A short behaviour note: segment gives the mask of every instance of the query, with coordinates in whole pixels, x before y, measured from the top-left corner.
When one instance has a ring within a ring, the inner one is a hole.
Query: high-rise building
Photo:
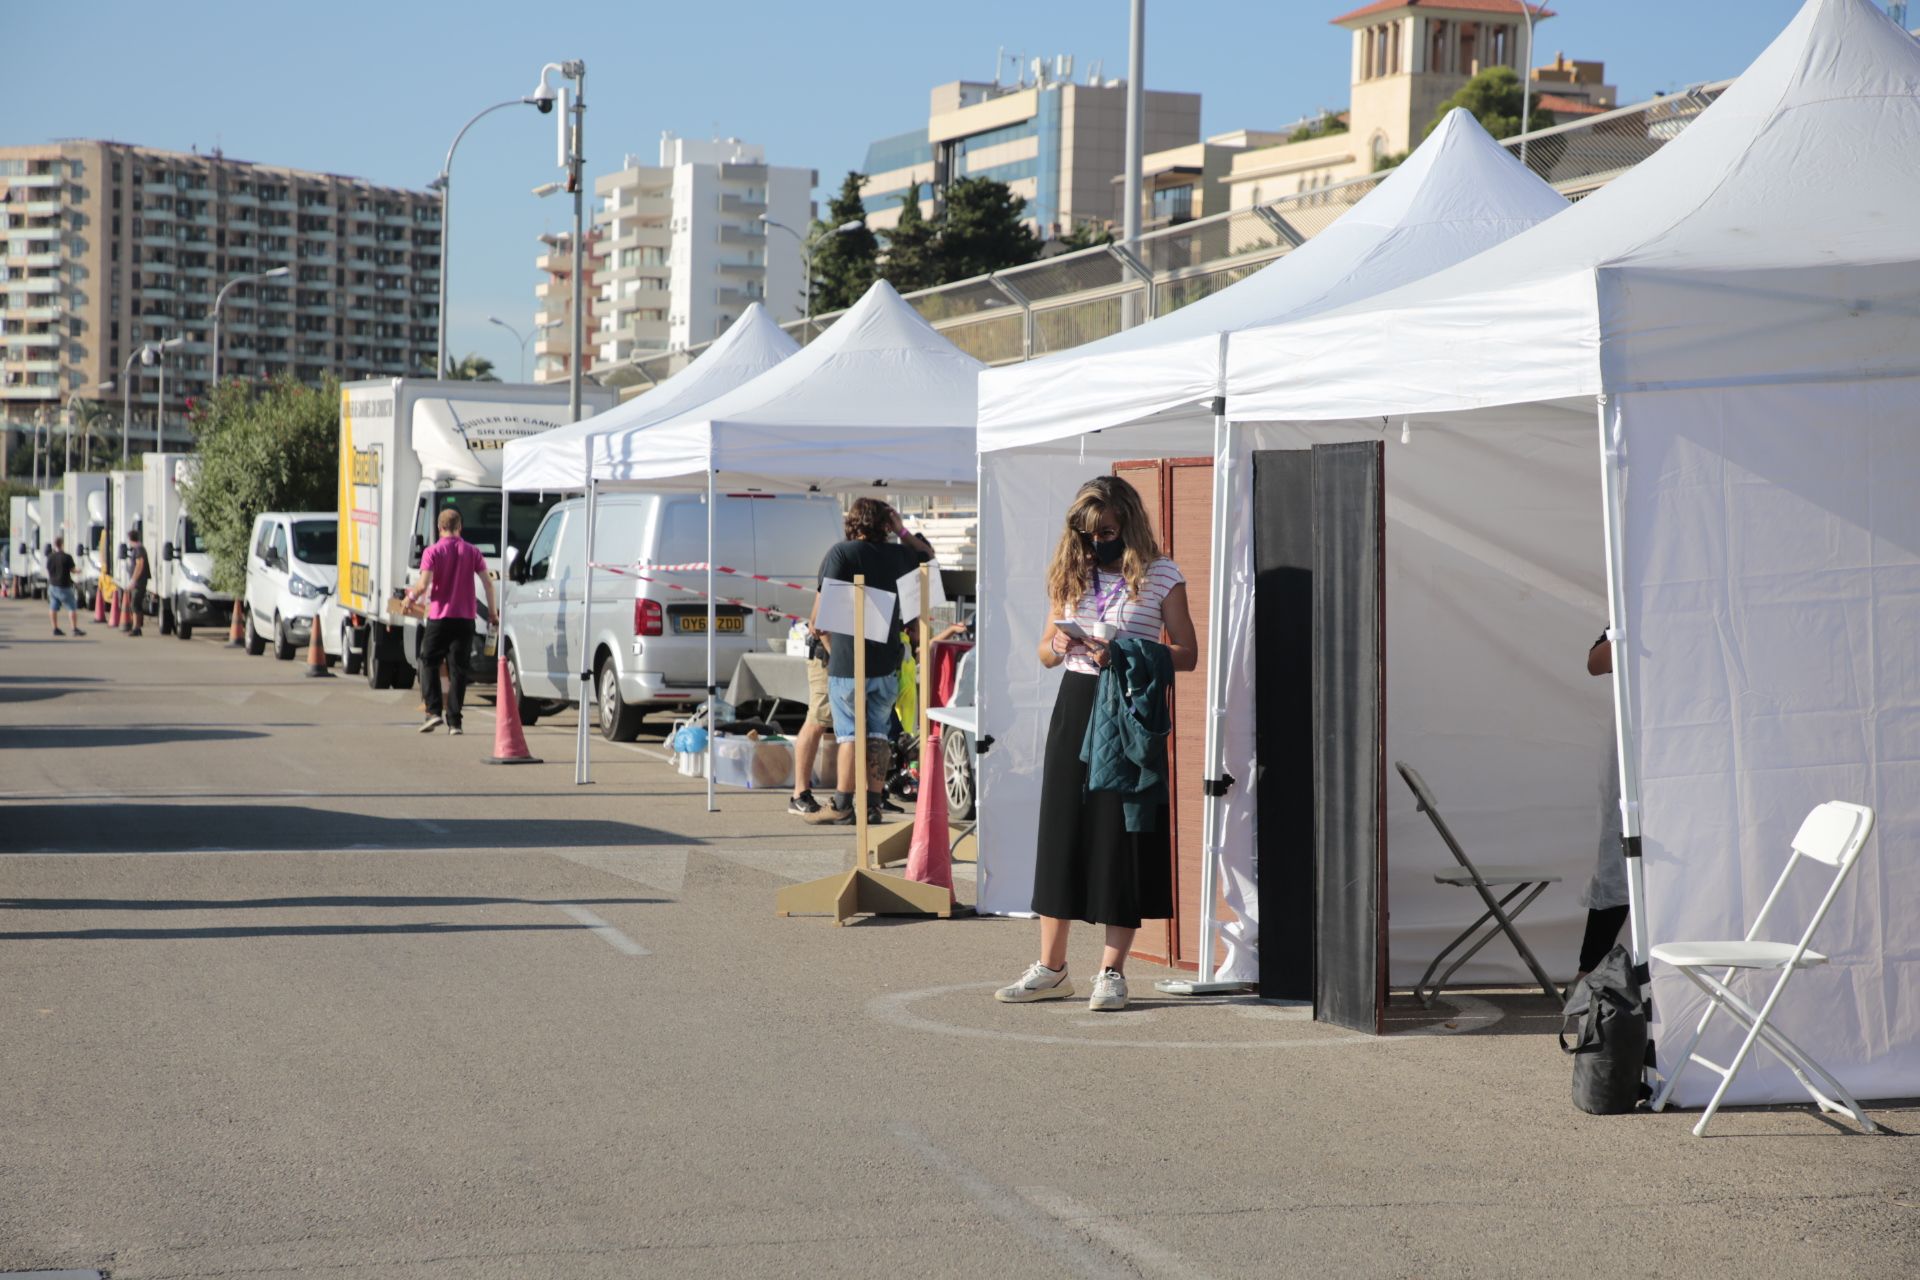
[[[234,286],[220,309],[221,376],[250,378],[287,372],[309,382],[331,373],[347,380],[431,370],[436,359],[441,208],[437,194],[372,184],[362,179],[234,160],[219,153],[184,154],[108,141],[79,140],[0,148],[0,420],[21,425],[115,380],[107,399],[119,401],[123,369],[145,344],[184,339],[165,354],[167,422],[176,429],[188,398],[205,393],[212,373],[211,309],[219,291],[237,277],[285,267],[288,277]],[[134,411],[150,428],[161,368],[133,360],[127,391]]]
[[[803,316],[805,285],[800,238],[807,235],[814,213],[811,192],[818,179],[813,169],[768,165],[763,148],[734,138],[695,140],[664,133],[654,166],[628,154],[621,169],[596,179],[594,266],[588,283],[590,351],[603,368],[661,352],[686,349],[717,337],[753,302],[762,302],[779,322]],[[542,380],[565,376],[563,363],[543,362],[538,375]],[[555,317],[550,295],[542,295],[541,323]],[[769,227],[764,217],[790,230]],[[563,340],[542,350],[560,350]]]
[[[535,382],[566,381],[569,377],[572,354],[572,237],[570,233],[543,234],[539,239],[545,247],[537,262],[544,278],[534,289],[537,298],[534,378]],[[605,235],[597,229],[588,229],[582,264],[588,310],[583,319],[584,347],[583,376],[593,372],[597,364],[597,325],[601,310],[598,281],[604,267],[597,257]]]
[[[1121,194],[1114,181],[1125,169],[1125,82],[1100,78],[1097,69],[1081,83],[1074,83],[1072,58],[1036,59],[1014,84],[955,81],[932,89],[927,126],[878,140],[867,149],[863,197],[869,226],[883,231],[897,224],[903,198],[918,184],[923,214],[932,217],[940,193],[952,181],[975,176],[1001,181],[1026,202],[1025,218],[1043,236],[1119,221]],[[1200,142],[1201,94],[1151,91],[1145,94],[1144,151],[1154,153]]]

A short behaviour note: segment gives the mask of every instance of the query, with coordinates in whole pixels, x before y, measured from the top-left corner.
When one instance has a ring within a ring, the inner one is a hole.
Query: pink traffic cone
[[[496,687],[496,720],[494,753],[487,763],[503,765],[542,763],[539,759],[532,757],[524,735],[508,662],[503,648],[499,658]]]
[[[931,733],[920,749],[919,775],[913,832],[905,876],[910,880],[945,888],[953,898],[953,886],[947,800],[945,792],[940,737]]]
[[[104,624],[107,618],[106,609],[107,609],[106,594],[96,585],[94,600],[93,619],[96,624]]]
[[[124,603],[125,593],[124,589],[116,589],[113,595],[110,612],[107,621],[111,629],[118,629],[122,628],[124,617]]]

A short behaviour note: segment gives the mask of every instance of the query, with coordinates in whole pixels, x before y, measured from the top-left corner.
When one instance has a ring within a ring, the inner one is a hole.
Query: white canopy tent
[[[1261,272],[1157,321],[1063,355],[983,374],[981,385],[982,569],[994,590],[982,613],[981,723],[995,745],[982,759],[980,910],[1001,913],[1028,912],[1045,726],[1058,677],[1032,661],[1045,571],[1063,513],[1079,483],[1123,459],[1214,456],[1212,580],[1188,588],[1196,612],[1207,609],[1209,735],[1205,777],[1239,780],[1222,798],[1206,797],[1200,903],[1212,903],[1216,858],[1235,920],[1227,925],[1222,980],[1252,982],[1258,974],[1255,832],[1250,452],[1257,448],[1296,447],[1303,440],[1287,428],[1239,430],[1229,445],[1218,405],[1229,333],[1339,307],[1469,258],[1565,209],[1567,202],[1496,144],[1467,112],[1455,110],[1393,175],[1326,231]],[[1389,467],[1389,519],[1430,525],[1419,539],[1389,539],[1389,572],[1424,586],[1422,610],[1391,611],[1390,661],[1427,611],[1446,607],[1437,579],[1473,557],[1440,516],[1459,492],[1489,495],[1534,483],[1524,460],[1483,459],[1498,485],[1464,465],[1426,479],[1414,506]],[[1466,904],[1435,889],[1430,858],[1394,868],[1394,924],[1403,963],[1430,940],[1422,961],[1442,944]],[[1200,980],[1211,978],[1213,914],[1201,906]],[[1486,953],[1480,976],[1519,976],[1518,962]],[[1599,618],[1596,589],[1573,612]],[[1516,822],[1515,840],[1539,833],[1531,817]],[[1588,778],[1577,802],[1593,808],[1594,783]],[[1575,910],[1569,893],[1560,914],[1572,921]],[[1575,636],[1589,623],[1568,623]]]
[[[1636,949],[1657,941],[1741,937],[1780,868],[1798,822],[1820,800],[1856,800],[1878,811],[1877,834],[1814,945],[1832,961],[1797,978],[1773,1020],[1863,1097],[1910,1096],[1920,1075],[1920,873],[1911,837],[1920,813],[1920,502],[1920,220],[1920,47],[1867,0],[1810,0],[1784,33],[1694,125],[1650,159],[1567,213],[1462,266],[1337,314],[1234,336],[1227,359],[1230,418],[1295,423],[1305,435],[1336,436],[1354,419],[1411,419],[1416,461],[1429,434],[1464,452],[1497,443],[1500,424],[1529,419],[1539,441],[1585,439],[1584,486],[1603,490],[1623,822],[1632,857]],[[1659,970],[1653,977],[1663,1070],[1702,1010],[1699,996],[1676,975]],[[1764,1053],[1737,1078],[1732,1101],[1799,1098],[1798,1086]],[[1679,1101],[1703,1101],[1710,1079],[1685,1076]],[[1803,921],[1811,899],[1775,908]],[[1482,762],[1458,758],[1449,767],[1463,778]]]
[[[789,358],[727,394],[686,413],[611,437],[596,437],[589,488],[588,560],[594,560],[591,507],[603,487],[704,489],[708,500],[708,694],[717,696],[713,651],[715,624],[712,520],[716,488],[778,492],[867,493],[888,490],[971,493],[976,485],[976,383],[982,365],[942,337],[884,281],[879,281],[821,336]],[[584,781],[586,753],[583,716],[576,777]],[[712,737],[709,733],[708,798],[713,805]]]
[[[769,370],[800,349],[758,301],[747,308],[722,337],[677,374],[608,411],[550,431],[510,441],[503,450],[503,488],[511,492],[568,492],[585,490],[589,454],[615,476],[621,462],[632,456],[635,433],[655,424],[688,414]]]

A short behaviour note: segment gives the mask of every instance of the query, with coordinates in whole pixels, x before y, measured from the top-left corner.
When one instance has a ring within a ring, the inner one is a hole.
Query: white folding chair
[[[1873,810],[1856,804],[1832,801],[1817,806],[1807,817],[1792,842],[1792,852],[1778,880],[1742,941],[1667,942],[1651,947],[1651,958],[1676,968],[1706,994],[1710,1002],[1675,1069],[1653,1101],[1652,1110],[1662,1111],[1689,1063],[1697,1063],[1721,1075],[1721,1081],[1692,1133],[1701,1137],[1757,1041],[1763,1041],[1783,1059],[1822,1111],[1845,1115],[1870,1132],[1880,1131],[1844,1086],[1769,1021],[1794,971],[1826,963],[1827,956],[1809,949],[1810,941],[1840,891],[1874,825]],[[1757,936],[1802,856],[1835,868],[1834,878],[1796,943],[1757,940]],[[1723,1008],[1749,1029],[1731,1063],[1724,1067],[1694,1053],[1710,1021]],[[1778,971],[1779,975],[1757,1012],[1727,985],[1736,970]],[[1825,1085],[1832,1097],[1815,1087],[1810,1075]],[[1716,978],[1708,969],[1726,970]]]

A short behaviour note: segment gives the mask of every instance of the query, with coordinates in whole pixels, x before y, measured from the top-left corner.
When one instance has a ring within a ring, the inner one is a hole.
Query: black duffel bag
[[[1571,1099],[1582,1112],[1599,1115],[1631,1113],[1648,1093],[1643,1082],[1649,1039],[1649,1014],[1635,977],[1632,957],[1625,945],[1616,945],[1593,971],[1575,986],[1562,1013],[1567,1020],[1580,1019],[1575,1041],[1570,1046],[1564,1025],[1560,1037],[1561,1048],[1574,1058]]]

